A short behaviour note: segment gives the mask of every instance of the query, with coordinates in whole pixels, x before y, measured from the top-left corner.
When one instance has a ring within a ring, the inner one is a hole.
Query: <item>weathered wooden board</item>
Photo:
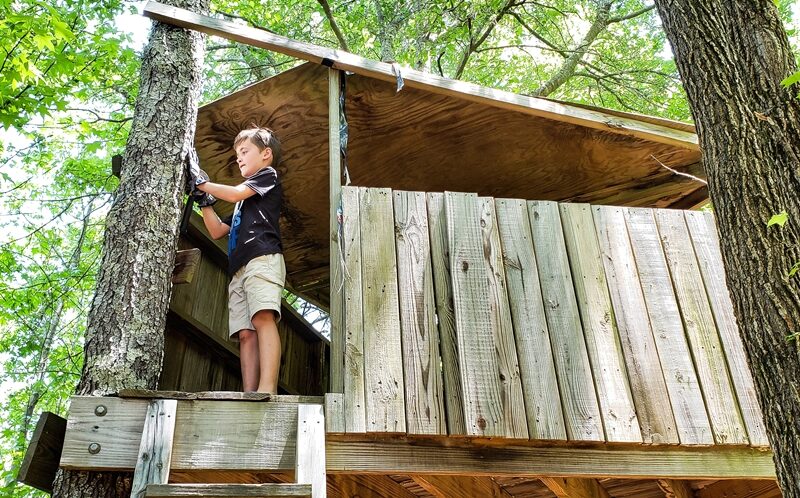
[[[593,207],[593,213],[603,261],[626,363],[632,393],[644,443],[678,443],[679,439],[644,299],[622,209],[611,207]]]
[[[331,68],[328,72],[328,160],[329,164],[328,227],[329,236],[328,240],[330,277],[330,318],[332,343],[331,352],[331,392],[343,392],[345,370],[345,315],[343,295],[338,289],[344,278],[343,271],[340,239],[342,235],[339,223],[339,209],[342,202],[342,174],[341,163],[339,102],[341,73]]]
[[[395,231],[402,345],[403,349],[407,430],[408,434],[447,434],[444,411],[443,386],[438,335],[436,324],[436,312],[428,221],[425,193],[394,191]]]
[[[748,444],[747,435],[733,389],[719,336],[682,211],[672,210],[656,210],[656,218],[660,235],[687,334],[715,440],[716,444]]]
[[[488,197],[479,198],[480,225],[486,275],[489,308],[501,390],[501,398],[503,402],[503,418],[506,427],[505,432],[507,437],[528,439],[529,435],[527,424],[520,372],[506,282],[498,224],[493,199]]]
[[[324,397],[326,432],[333,433],[345,433],[344,408],[344,393],[326,393]]]
[[[769,443],[764,426],[762,413],[756,396],[754,384],[746,357],[725,279],[725,274],[713,215],[709,212],[684,212],[707,293],[713,311],[718,332],[719,332],[730,372],[735,388],[739,406],[747,429],[750,445],[768,447]]]
[[[362,285],[360,208],[359,189],[355,187],[343,187],[342,192],[342,232],[344,251],[344,279],[342,288],[344,312],[343,328],[344,352],[344,370],[343,374],[344,396],[344,411],[345,431],[350,432],[366,432],[366,409],[363,304]]]
[[[638,273],[655,341],[681,445],[713,445],[713,438],[700,387],[695,371],[666,261],[659,236],[653,210],[645,208],[624,210],[626,225],[630,235],[630,240],[637,266]]]
[[[147,488],[149,484],[167,484],[170,472],[177,410],[177,400],[171,399],[151,399],[148,403],[139,450],[131,487],[131,498],[144,498],[147,494]]]
[[[234,498],[255,497],[265,498],[270,497],[312,497],[311,486],[306,484],[279,484],[275,483],[255,484],[239,484],[217,483],[210,484],[191,483],[187,484],[169,484],[151,485],[147,487],[147,497],[158,498],[187,497],[217,498],[228,497]]]
[[[548,447],[518,446],[463,447],[454,445],[431,447],[410,443],[377,441],[351,441],[329,440],[327,444],[328,473],[411,473],[489,476],[542,477],[591,477],[695,479],[716,478],[774,479],[775,471],[771,453],[745,447],[721,446],[709,448],[687,447],[630,446],[614,447],[607,445],[590,448],[580,446],[568,447],[561,445]]]
[[[58,468],[66,431],[67,420],[51,412],[43,411],[40,416],[21,464],[16,478],[20,482],[52,494],[52,487]]]
[[[391,190],[359,188],[361,240],[371,242],[361,244],[364,341],[365,395],[366,401],[366,427],[368,432],[406,432],[402,348],[399,334],[400,326],[392,198]]]
[[[325,418],[323,404],[298,404],[297,409],[297,435],[295,473],[295,478],[298,484],[310,484],[312,488],[311,498],[325,498],[326,494],[325,431]]]
[[[447,221],[448,244],[450,252],[450,272],[452,279],[457,348],[467,435],[494,436],[512,436],[513,432],[509,430],[509,421],[504,418],[504,404],[497,356],[495,348],[491,314],[488,306],[487,272],[479,222],[480,218],[479,203],[476,195],[446,192],[445,197],[445,209]]]
[[[457,341],[455,316],[453,306],[452,280],[450,272],[450,258],[446,215],[444,205],[444,193],[428,193],[427,199],[429,218],[429,228],[437,320],[441,355],[445,406],[448,433],[452,435],[466,435],[466,430]]]
[[[591,209],[588,204],[559,204],[561,219],[573,282],[588,352],[591,364],[607,442],[642,442],[642,435],[628,381],[625,364],[605,275]]]
[[[601,416],[582,328],[570,270],[558,207],[555,202],[529,201],[528,206],[530,222],[546,317],[553,351],[563,407],[567,435],[570,440],[604,441],[604,435]]]
[[[567,438],[548,327],[544,309],[527,208],[524,200],[497,199],[495,203],[502,248],[502,255],[507,283],[518,358],[522,380],[529,435],[531,439],[563,440]]]

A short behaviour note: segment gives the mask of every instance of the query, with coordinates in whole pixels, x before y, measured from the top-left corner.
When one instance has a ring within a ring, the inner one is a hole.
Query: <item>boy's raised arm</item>
[[[202,216],[204,224],[210,235],[214,240],[219,239],[229,234],[230,230],[230,226],[222,222],[212,207],[207,206],[201,208]]]

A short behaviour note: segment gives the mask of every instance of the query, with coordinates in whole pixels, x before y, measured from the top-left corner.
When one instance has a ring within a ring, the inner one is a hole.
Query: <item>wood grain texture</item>
[[[257,484],[225,484],[216,483],[212,484],[172,484],[152,485],[148,486],[146,496],[156,498],[189,497],[221,498],[226,497],[240,498],[249,497],[311,497],[311,486],[306,484],[277,484],[273,483]]]
[[[358,187],[343,187],[342,192],[342,233],[344,249],[344,280],[342,289],[344,308],[343,332],[344,348],[344,413],[345,431],[350,432],[366,432],[366,409],[364,339],[364,317],[361,260],[361,225],[359,191]]]
[[[510,498],[513,496],[507,492],[493,479],[489,477],[463,476],[435,475],[415,475],[411,478],[428,493],[432,495],[436,498],[446,498],[462,496],[467,497],[504,498]]]
[[[601,441],[605,440],[602,421],[575,295],[557,203],[528,201],[529,218],[541,285],[542,295],[559,384],[567,434],[570,440]]]
[[[775,481],[771,480],[754,481],[736,480],[723,480],[702,488],[696,492],[696,498],[715,498],[724,497],[747,498],[780,498],[783,496],[780,489]]]
[[[687,334],[716,444],[748,444],[747,433],[741,417],[725,359],[724,352],[707,296],[683,213],[676,210],[657,210],[656,217],[660,235]]]
[[[695,494],[691,486],[691,482],[680,480],[663,479],[658,481],[658,485],[664,492],[666,498],[694,498]]]
[[[679,439],[645,303],[622,209],[609,207],[593,207],[593,213],[605,271],[626,363],[631,388],[644,443],[678,443]]]
[[[466,429],[468,435],[495,436],[513,436],[505,416],[505,402],[502,398],[502,391],[498,360],[495,348],[491,313],[487,305],[489,301],[486,263],[484,258],[480,220],[480,205],[476,195],[447,192],[445,196],[445,206],[454,309],[458,358]]]
[[[337,292],[330,292],[330,323],[332,343],[331,348],[331,364],[330,387],[332,392],[344,392],[344,376],[345,360],[344,356],[345,334],[345,314],[343,296],[339,291],[344,277],[343,273],[340,242],[341,230],[338,212],[342,202],[342,177],[340,143],[340,128],[339,105],[340,83],[341,73],[333,69],[328,69],[328,119],[329,195],[329,260],[331,289]]]
[[[298,404],[297,409],[297,434],[295,472],[295,478],[298,484],[311,484],[311,498],[325,498],[326,494],[325,434],[325,418],[323,405],[317,404]]]
[[[53,413],[45,411],[40,414],[15,480],[51,494],[52,494],[53,483],[58,468],[66,431],[67,420]]]
[[[607,491],[595,479],[555,478],[541,478],[541,481],[559,498],[611,498]]]
[[[429,217],[429,229],[437,321],[441,354],[445,409],[448,433],[452,435],[466,435],[466,430],[458,351],[458,346],[450,269],[450,258],[446,215],[444,205],[444,193],[428,193],[427,198]]]
[[[400,325],[392,198],[391,190],[360,188],[361,240],[372,242],[362,244],[362,280],[364,343],[364,356],[367,432],[406,432],[402,347],[399,333]]]
[[[647,309],[676,425],[681,444],[692,445],[713,445],[713,435],[689,348],[657,227],[653,210],[645,208],[624,209],[624,215]]]
[[[183,284],[190,283],[193,278],[200,260],[201,252],[199,248],[194,248],[190,249],[180,250],[176,253],[175,264],[173,271],[172,278],[172,284]]]
[[[600,253],[591,207],[585,204],[559,204],[560,214],[574,287],[599,402],[607,442],[642,442],[641,431],[628,381],[626,368]]]
[[[567,437],[548,327],[544,309],[527,208],[524,200],[497,199],[495,203],[505,271],[518,359],[520,369],[530,439],[566,440]]]
[[[326,430],[327,433],[345,433],[344,407],[344,395],[341,393],[326,393],[324,398]]]
[[[685,211],[684,215],[687,223],[703,280],[715,319],[716,326],[720,336],[737,397],[740,410],[747,429],[750,445],[766,447],[769,443],[764,425],[762,413],[756,396],[754,383],[746,357],[726,282],[715,222],[712,214],[707,212],[693,212]]]
[[[497,361],[506,430],[506,437],[527,439],[529,437],[519,365],[514,335],[497,218],[495,213],[494,198],[480,197],[479,204],[481,235],[486,272],[487,288],[489,299],[487,303],[491,316],[491,325]]]
[[[131,490],[131,498],[144,498],[147,494],[147,485],[152,484],[166,484],[170,474],[177,409],[177,400],[158,399],[149,401],[145,418],[136,466],[134,472]]]
[[[401,333],[403,351],[407,429],[408,434],[447,434],[444,411],[444,397],[438,334],[436,326],[436,312],[428,221],[425,193],[394,191],[394,226],[396,244]]]
[[[688,447],[668,448],[653,446],[633,446],[613,448],[607,445],[590,448],[579,445],[572,447],[471,446],[461,447],[454,445],[430,447],[404,442],[366,441],[342,441],[329,439],[327,445],[328,472],[363,473],[411,473],[489,476],[542,477],[573,477],[594,478],[609,477],[651,479],[656,478],[679,479],[730,478],[747,479],[774,479],[775,472],[770,453],[746,447],[722,446],[707,448]]]

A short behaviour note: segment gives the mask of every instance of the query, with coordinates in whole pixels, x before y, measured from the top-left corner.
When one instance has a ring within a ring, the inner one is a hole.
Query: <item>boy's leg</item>
[[[243,392],[254,392],[258,390],[259,384],[259,371],[260,367],[259,354],[259,340],[258,335],[255,330],[248,329],[244,329],[239,331],[238,335],[240,344],[240,358],[242,377]]]
[[[260,310],[252,318],[252,323],[256,327],[257,339],[257,345],[259,356],[259,374],[258,391],[277,394],[277,388],[281,354],[281,344],[275,319],[275,312],[271,310]]]

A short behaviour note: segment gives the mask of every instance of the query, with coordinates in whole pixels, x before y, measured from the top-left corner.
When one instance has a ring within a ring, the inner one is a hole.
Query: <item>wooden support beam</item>
[[[608,492],[594,479],[550,477],[540,479],[558,498],[610,498]]]
[[[310,484],[312,489],[311,498],[326,498],[325,429],[325,420],[323,404],[299,404],[298,408],[297,421],[297,436],[295,470],[296,479],[298,484]]]
[[[345,433],[344,406],[344,399],[342,393],[326,393],[324,398],[325,402],[325,410],[326,432],[331,433]]]
[[[599,111],[521,95],[436,76],[407,68],[402,68],[402,76],[406,86],[445,95],[453,96],[470,101],[618,134],[631,136],[660,143],[665,143],[693,150],[699,150],[697,135],[676,127],[638,120],[631,116],[615,115]],[[150,1],[146,5],[143,12],[145,16],[158,21],[282,53],[294,57],[394,83],[397,79],[396,65],[366,59],[350,53],[297,41],[262,30],[194,13],[188,10]]]
[[[344,308],[344,297],[341,291],[343,279],[342,259],[340,249],[339,216],[339,209],[341,202],[342,184],[339,103],[341,71],[330,69],[328,74],[329,78],[329,164],[330,168],[329,179],[329,207],[330,255],[329,259],[330,275],[330,296],[331,357],[330,392],[344,393],[344,339],[345,335]]]
[[[694,498],[695,494],[689,483],[687,481],[677,480],[662,479],[658,481],[658,485],[665,494],[665,498]]]
[[[782,494],[776,482],[772,480],[753,481],[737,480],[722,480],[699,490],[694,494],[698,498],[717,498],[721,497],[750,498],[781,498]]]
[[[177,409],[177,400],[167,400],[158,399],[149,401],[146,413],[132,485],[131,498],[146,498],[147,494],[147,485],[152,484],[167,484],[170,472],[171,466]],[[98,452],[102,450],[99,443],[95,443]],[[92,452],[91,445],[89,451]]]
[[[193,248],[191,249],[181,250],[177,252],[172,277],[172,284],[178,284],[191,283],[199,264],[201,256],[201,250],[198,248]]]
[[[353,497],[364,498],[416,498],[416,496],[388,476],[384,475],[329,475],[328,480],[329,490],[332,497],[341,498],[349,498]]]
[[[412,475],[412,480],[436,498],[449,498],[461,496],[486,497],[497,498],[510,498],[512,495],[507,492],[491,477],[464,476],[440,475]]]
[[[306,484],[282,484],[268,483],[266,484],[174,484],[152,485],[148,486],[146,497],[151,498],[196,497],[210,498],[233,497],[237,498],[250,497],[311,497],[311,486]]]
[[[448,437],[403,438],[377,434],[358,438],[347,435],[326,435],[326,469],[327,473],[370,474],[449,474],[486,476],[551,477],[674,479],[776,479],[771,452],[738,446],[696,447],[582,445],[577,447],[557,446],[508,445],[508,441],[472,441]],[[292,471],[295,464],[295,440],[297,432],[297,403],[180,400],[171,468],[176,471]],[[135,467],[148,404],[147,400],[77,396],[71,398],[71,411],[60,464],[67,469],[131,471]],[[91,443],[99,443],[103,449],[93,455],[86,450]]]
[[[17,476],[17,481],[52,494],[52,486],[58,467],[62,451],[67,423],[67,420],[51,412],[42,412],[32,436]]]

